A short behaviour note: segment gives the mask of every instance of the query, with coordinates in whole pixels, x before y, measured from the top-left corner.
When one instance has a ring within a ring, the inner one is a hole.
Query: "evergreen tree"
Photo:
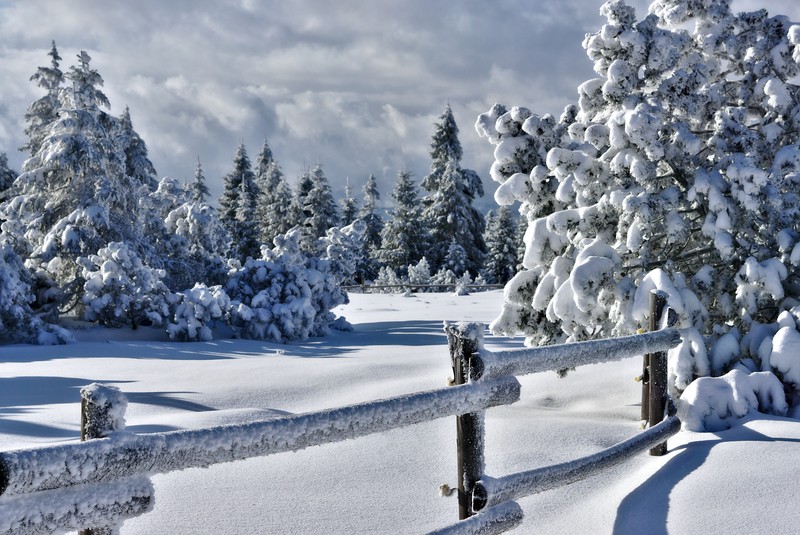
[[[191,188],[191,201],[196,203],[205,204],[210,194],[209,188],[207,187],[205,178],[200,160],[198,156],[194,177],[194,181]]]
[[[800,74],[800,28],[783,16],[769,17],[766,10],[734,14],[727,1],[699,2],[656,0],[643,20],[622,0],[613,0],[600,7],[607,21],[597,33],[587,34],[583,44],[598,76],[579,85],[577,103],[569,106],[560,119],[536,115],[526,108],[494,108],[479,118],[475,128],[495,145],[492,178],[501,183],[494,198],[503,205],[519,201],[528,220],[524,268],[508,285],[503,313],[492,325],[494,332],[523,332],[529,345],[632,333],[646,324],[650,289],[665,291],[685,340],[670,352],[670,384],[680,392],[696,376],[723,372],[740,358],[765,371],[789,372],[775,366],[781,338],[796,340],[799,291],[796,274],[800,258],[800,217],[797,181],[800,164],[798,145],[800,104],[793,80]]]
[[[511,215],[510,209],[506,206],[501,206],[497,211],[496,215],[490,211],[487,220],[485,240],[487,244],[488,251],[481,275],[488,284],[504,284],[516,274],[518,248],[516,242],[518,238],[517,225]]]
[[[381,198],[377,186],[377,182],[373,174],[370,174],[363,189],[364,199],[363,205],[359,213],[359,217],[366,225],[366,230],[362,238],[363,262],[357,267],[357,280],[371,280],[376,277],[379,269],[378,252],[381,246],[381,233],[385,223],[377,211],[377,201]]]
[[[10,188],[17,176],[17,173],[10,169],[8,163],[7,154],[3,152],[4,153],[0,153],[0,199],[5,198],[5,192]]]
[[[379,262],[388,266],[396,273],[401,276],[405,275],[410,265],[415,264],[422,259],[426,249],[429,237],[421,215],[422,213],[416,188],[409,171],[400,171],[392,195],[395,207],[389,214],[389,218],[381,233],[381,247],[377,254]]]
[[[317,241],[326,236],[328,229],[338,226],[339,218],[337,206],[328,181],[324,174],[322,167],[318,164],[311,172],[312,187],[305,199],[302,213],[307,214],[302,226],[303,234],[301,244],[305,251],[312,254],[317,252]]]
[[[450,243],[448,249],[447,254],[442,265],[442,269],[450,271],[454,273],[458,273],[462,274],[468,271],[466,268],[467,260],[466,253],[462,246],[453,239]]]
[[[64,75],[60,68],[61,58],[58,53],[55,42],[52,41],[49,55],[51,59],[50,67],[39,67],[33,76],[29,79],[46,91],[45,95],[31,104],[25,115],[26,126],[25,133],[28,137],[28,142],[19,149],[26,151],[32,156],[38,152],[44,138],[48,134],[49,126],[58,119],[60,104],[60,93],[64,80]]]
[[[458,129],[449,104],[435,127],[430,154],[432,160],[430,173],[422,180],[422,187],[429,193],[423,199],[423,217],[426,221],[431,233],[431,247],[426,255],[436,269],[441,267],[447,254],[447,245],[453,240],[466,251],[467,259],[465,270],[472,272],[479,272],[486,252],[486,246],[483,240],[484,222],[483,216],[471,205],[475,198],[484,195],[481,179],[474,171],[460,168],[462,150],[458,135]]]
[[[240,206],[240,196],[242,189],[242,181],[248,182],[246,189],[252,191],[257,192],[257,187],[255,184],[255,176],[251,168],[251,164],[244,144],[242,141],[237,148],[233,160],[233,168],[231,172],[223,178],[224,182],[223,192],[219,199],[220,211],[220,218],[232,236],[236,236],[236,229],[237,211]],[[254,213],[251,217],[255,217]]]
[[[148,156],[148,152],[145,142],[134,129],[130,117],[129,109],[127,105],[116,126],[115,131],[115,141],[119,149],[123,151],[125,158],[125,172],[134,182],[142,184],[151,191],[156,189],[158,182],[157,173]]]
[[[256,183],[258,190],[256,213],[258,224],[258,230],[261,242],[267,245],[271,245],[275,237],[289,231],[295,224],[292,208],[292,193],[280,167],[275,160],[266,140],[265,140],[259,152],[256,167]]]
[[[308,197],[314,185],[311,169],[306,169],[300,177],[292,198],[291,211],[293,226],[303,229],[307,218],[311,217],[311,212],[307,211]]]
[[[82,293],[83,279],[76,263],[78,258],[93,254],[112,241],[125,241],[141,252],[147,248],[139,223],[139,209],[140,187],[125,172],[124,154],[115,143],[104,124],[113,124],[113,119],[98,108],[108,105],[108,100],[98,88],[104,82],[98,72],[90,67],[90,57],[82,51],[77,64],[65,75],[73,83],[61,92],[60,118],[50,126],[36,153],[27,161],[14,186],[16,195],[0,206],[0,217],[8,220],[3,226],[3,240],[13,242],[33,267],[44,270],[72,297]]]
[[[268,245],[273,244],[275,237],[286,233],[296,226],[296,216],[293,210],[293,198],[292,191],[279,165],[273,161],[267,171],[267,182],[273,185],[269,191],[269,204],[268,216],[262,220],[262,241]],[[262,192],[262,203],[265,203]]]
[[[356,218],[359,210],[358,209],[357,203],[352,194],[352,189],[348,179],[346,182],[344,197],[341,202],[342,222],[343,225],[350,225]]]
[[[244,263],[248,258],[255,259],[261,258],[258,222],[255,217],[257,202],[254,180],[241,180],[236,217],[234,228],[233,242],[237,250],[239,259]]]
[[[372,252],[376,250],[380,247],[380,237],[384,224],[383,220],[377,211],[377,203],[381,197],[377,187],[377,181],[373,174],[370,174],[366,183],[363,189],[364,199],[363,205],[359,213],[359,217],[364,220],[367,226],[367,230],[365,236],[365,245],[368,252]]]

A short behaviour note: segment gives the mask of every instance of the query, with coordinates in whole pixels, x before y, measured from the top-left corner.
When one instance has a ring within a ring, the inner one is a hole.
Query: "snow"
[[[504,299],[500,290],[457,297],[449,294],[392,295],[388,294],[350,294],[350,303],[335,309],[353,325],[354,331],[291,344],[217,338],[206,342],[171,342],[162,329],[141,327],[135,331],[92,328],[74,331],[79,343],[50,347],[0,345],[0,451],[75,443],[79,433],[79,389],[94,382],[115,385],[129,398],[125,430],[131,433],[186,432],[203,427],[238,425],[441,388],[452,373],[442,321],[488,321],[495,317]],[[452,526],[457,521],[457,499],[438,497],[440,484],[456,484],[454,418],[443,419],[352,440],[269,456],[152,476],[154,503],[152,511],[124,521],[120,534],[173,533],[420,533]],[[795,531],[800,515],[795,505],[800,486],[793,471],[800,428],[797,420],[750,411],[744,419],[730,419],[731,429],[714,433],[683,431],[669,440],[669,453],[662,458],[642,454],[595,477],[519,500],[526,519],[513,533],[640,533],[645,521],[658,533],[786,533]],[[631,379],[641,373],[640,357],[581,367],[561,379],[549,372],[521,377],[522,399],[513,405],[486,410],[486,475],[497,478],[592,455],[639,434],[640,385]],[[71,487],[86,502],[112,495],[111,490],[94,483],[88,487]],[[520,348],[523,342],[486,335],[487,348],[496,352]],[[10,505],[26,496],[0,498],[0,520]],[[491,514],[512,514],[513,504]],[[766,333],[759,346],[772,341],[772,333]],[[786,499],[773,499],[777,488]]]

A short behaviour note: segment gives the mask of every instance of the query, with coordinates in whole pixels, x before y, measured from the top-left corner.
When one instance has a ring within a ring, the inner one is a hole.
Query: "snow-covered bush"
[[[169,212],[164,220],[165,229],[170,236],[172,249],[185,252],[186,262],[182,262],[183,280],[208,284],[222,283],[225,275],[225,266],[222,259],[230,247],[230,237],[220,220],[216,210],[206,202],[192,201],[180,205]]]
[[[754,411],[783,415],[787,413],[788,407],[781,382],[775,375],[769,372],[757,372],[749,373],[740,369],[735,369],[720,377],[701,377],[691,383],[683,393],[680,401],[678,414],[682,422],[683,429],[699,432],[706,431],[714,432],[730,428],[733,420],[743,417]]]
[[[781,310],[794,305],[800,294],[794,273],[800,262],[800,148],[800,101],[791,80],[800,73],[800,29],[784,17],[768,17],[766,11],[733,14],[727,2],[687,2],[680,0],[658,0],[651,5],[650,15],[638,22],[634,10],[621,0],[610,0],[600,8],[608,23],[583,41],[598,77],[579,85],[577,103],[567,107],[559,119],[537,115],[525,108],[496,106],[478,118],[475,128],[495,146],[491,177],[500,184],[494,198],[502,205],[520,202],[526,220],[524,268],[506,287],[504,310],[491,329],[503,333],[523,332],[529,345],[629,334],[644,324],[648,289],[665,290],[687,338],[673,353],[674,388],[683,389],[697,375],[728,370],[737,358],[749,358],[750,353],[731,350],[749,330],[775,322]]]
[[[291,230],[287,235],[275,237],[275,249],[263,249],[264,257],[258,260],[249,259],[240,269],[231,272],[226,290],[231,299],[231,324],[236,334],[244,338],[267,339],[284,342],[325,334],[335,317],[331,310],[337,306],[347,302],[347,295],[341,290],[333,261],[310,256],[300,251],[300,230]]]
[[[357,219],[353,223],[341,228],[337,227],[329,228],[324,239],[325,243],[326,258],[332,261],[332,271],[341,284],[354,283],[353,277],[356,272],[357,267],[365,262],[365,251],[363,247],[363,239],[368,226],[363,219]]]
[[[400,278],[390,266],[384,266],[379,269],[378,275],[374,282],[374,285],[379,286],[391,286],[391,288],[386,288],[379,290],[382,293],[395,293],[403,290],[400,288],[393,288],[404,283],[403,279]]]
[[[82,276],[85,280],[82,301],[84,306],[83,315],[85,319],[113,327],[131,325],[135,328],[141,324],[162,325],[169,312],[167,299],[169,291],[162,281],[165,272],[144,265],[136,252],[124,242],[112,242],[92,256],[79,258],[78,262],[83,268]]]
[[[416,265],[409,265],[407,270],[409,283],[417,285],[427,285],[431,283],[430,265],[425,257],[423,256]]]
[[[166,329],[171,339],[182,341],[208,341],[212,339],[212,329],[215,322],[219,321],[223,323],[227,321],[231,305],[229,297],[220,286],[208,287],[198,282],[193,288],[173,294],[170,298],[170,318],[167,322]]]
[[[30,305],[36,300],[31,290],[33,282],[32,278],[19,257],[9,246],[3,245],[0,249],[0,339],[9,342],[22,342],[44,344],[52,344],[69,342],[74,340],[71,334],[62,328],[45,322],[35,314]]]

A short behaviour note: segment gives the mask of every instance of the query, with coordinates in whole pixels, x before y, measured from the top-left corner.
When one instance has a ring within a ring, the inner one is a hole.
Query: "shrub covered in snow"
[[[30,305],[36,300],[31,290],[33,282],[32,278],[19,257],[9,246],[4,245],[0,247],[0,339],[9,342],[22,342],[44,344],[52,344],[68,342],[73,340],[72,335],[67,331],[57,326],[47,323],[35,314]]]
[[[144,265],[136,252],[124,242],[113,242],[99,250],[97,254],[79,258],[78,262],[83,268],[82,276],[85,280],[82,302],[84,306],[83,315],[88,321],[96,321],[107,326],[117,327],[127,325],[137,326],[141,324],[162,325],[168,313],[168,290],[162,281],[165,272]]]
[[[170,298],[170,318],[166,325],[170,338],[182,341],[208,341],[212,339],[212,329],[215,322],[227,322],[231,304],[228,296],[220,286],[208,287],[199,283],[191,289],[173,294]]]
[[[309,256],[300,250],[300,231],[295,230],[275,238],[275,248],[264,251],[264,258],[257,260],[249,259],[242,267],[231,272],[226,290],[231,299],[230,321],[235,333],[244,338],[284,341],[300,340],[325,333],[335,317],[331,310],[337,306],[347,302],[347,297],[340,287],[333,260]]]
[[[607,21],[600,31],[586,36],[583,44],[598,76],[579,85],[577,104],[568,106],[560,118],[537,115],[525,108],[496,106],[478,118],[475,128],[495,146],[491,177],[500,184],[494,198],[503,206],[519,201],[528,225],[525,237],[524,269],[507,285],[503,313],[491,326],[495,333],[523,332],[529,345],[631,333],[645,323],[649,288],[665,290],[686,334],[684,345],[672,351],[675,388],[684,389],[694,376],[728,371],[736,360],[750,355],[737,349],[742,334],[775,321],[781,309],[795,305],[800,293],[793,273],[800,264],[800,197],[800,152],[798,145],[800,103],[790,81],[800,73],[800,29],[784,17],[769,17],[766,11],[734,14],[726,2],[655,1],[643,21],[621,0],[610,0],[600,8]]]

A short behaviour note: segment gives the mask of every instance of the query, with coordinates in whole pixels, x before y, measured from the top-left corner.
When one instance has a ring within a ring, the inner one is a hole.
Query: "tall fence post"
[[[118,388],[97,383],[93,383],[81,389],[81,441],[104,438],[114,431],[123,431],[125,426],[124,414],[127,407],[127,400]],[[80,530],[78,535],[112,535],[117,531],[113,528],[108,526]]]
[[[478,504],[473,505],[472,497],[475,484],[483,477],[484,465],[484,422],[485,410],[456,416],[458,488],[459,519],[463,520],[475,514],[482,506]],[[460,323],[456,324],[446,324],[445,329],[447,334],[454,380],[454,385],[461,385],[470,381],[471,370],[479,364],[478,350],[481,343],[483,325],[475,323]]]
[[[648,418],[649,426],[653,427],[662,421],[666,412],[668,393],[668,386],[667,353],[662,351],[646,355],[649,403],[648,404]],[[650,307],[649,330],[654,331],[658,330],[667,302],[667,293],[657,290],[650,290]],[[667,454],[667,443],[663,442],[650,449],[650,455],[659,456]]]

